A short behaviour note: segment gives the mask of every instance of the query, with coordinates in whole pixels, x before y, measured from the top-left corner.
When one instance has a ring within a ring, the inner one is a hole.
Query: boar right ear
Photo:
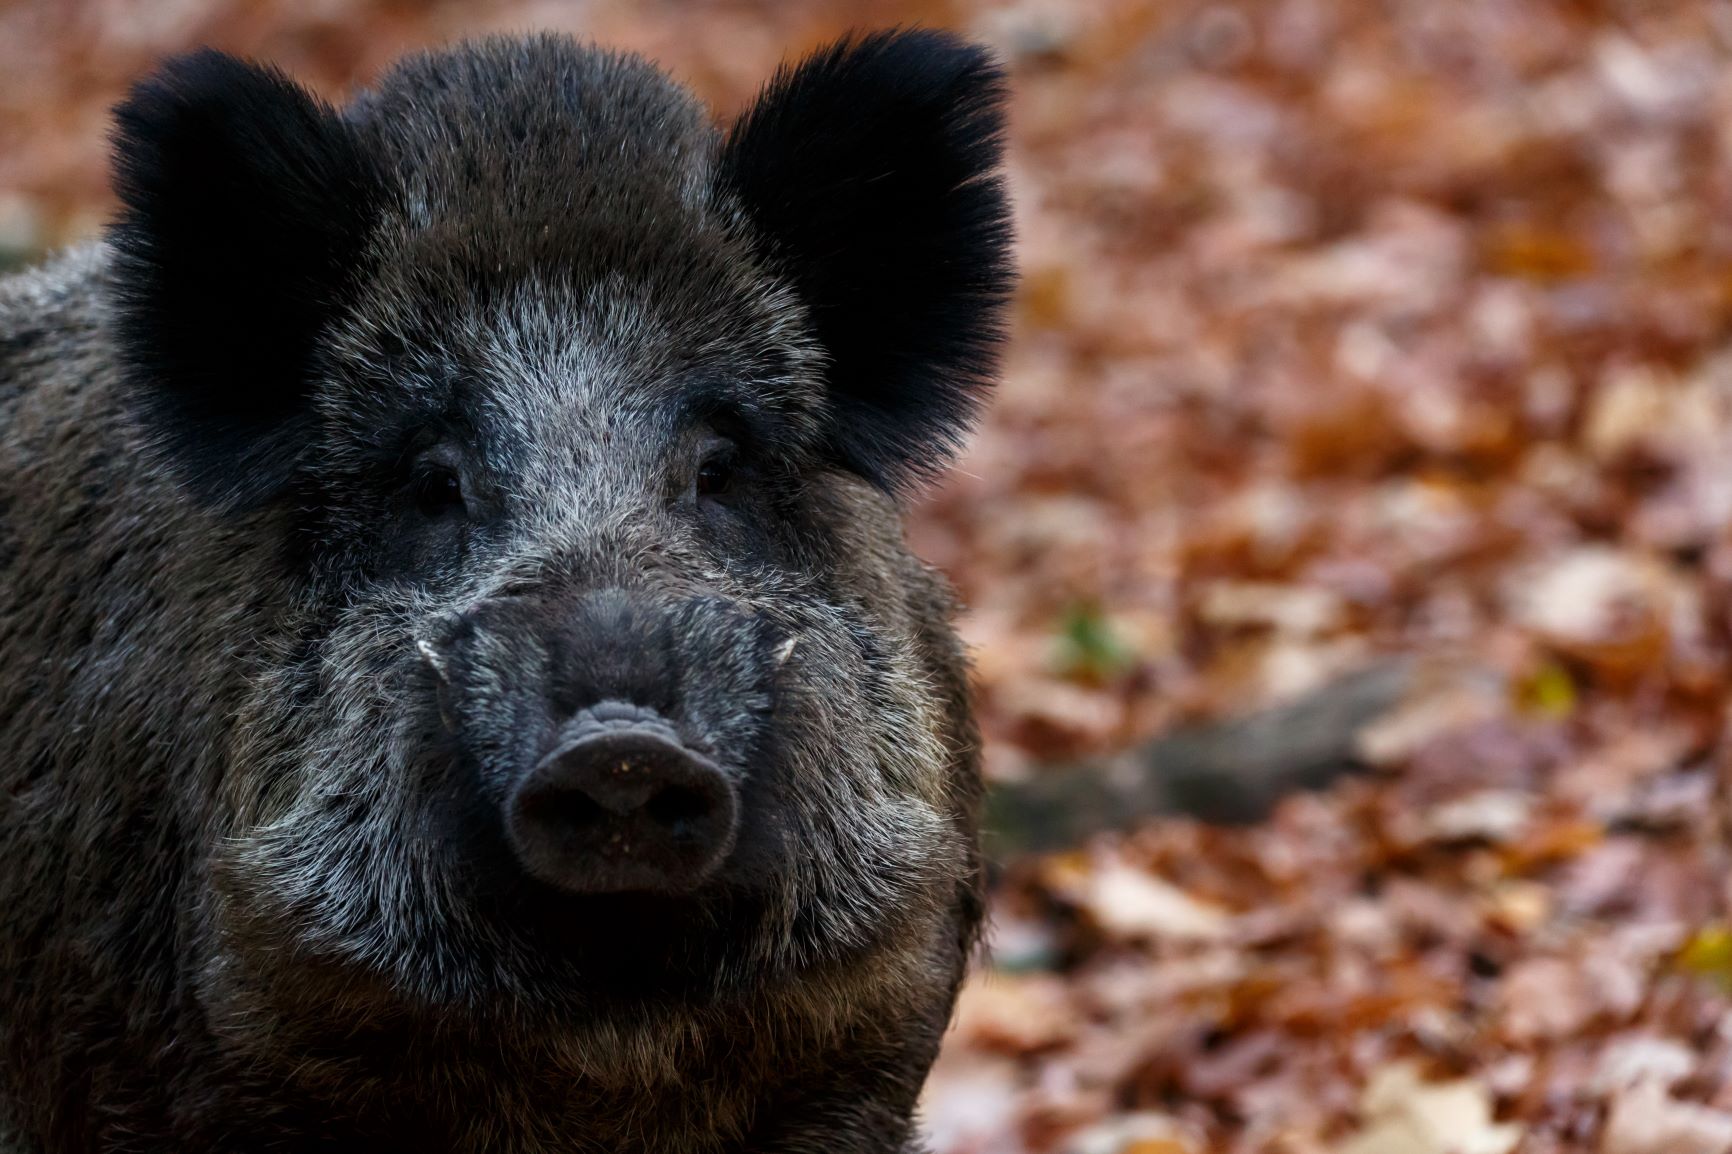
[[[122,207],[107,236],[114,255],[114,306],[121,356],[149,432],[200,496],[217,501],[255,502],[277,493],[290,481],[308,432],[309,367],[319,335],[352,284],[381,201],[383,182],[354,130],[331,109],[280,73],[208,49],[173,60],[137,86],[116,111],[114,182]]]
[[[816,336],[827,355],[833,448],[847,465],[884,488],[896,490],[947,462],[993,380],[1013,271],[1008,205],[1001,175],[1004,74],[985,50],[944,32],[912,29],[843,40],[780,72],[732,128],[720,159],[721,180],[738,196],[773,266],[789,278],[808,310]]]

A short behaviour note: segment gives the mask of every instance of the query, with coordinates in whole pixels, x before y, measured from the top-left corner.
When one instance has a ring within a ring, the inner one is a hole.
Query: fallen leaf
[[[1494,1122],[1490,1095],[1483,1085],[1471,1079],[1426,1083],[1412,1063],[1396,1063],[1379,1070],[1366,1088],[1360,1106],[1365,1124],[1360,1131],[1335,1147],[1335,1154],[1510,1154],[1522,1137],[1521,1127]]]
[[[1125,939],[1219,940],[1227,936],[1232,922],[1228,912],[1192,897],[1183,890],[1139,869],[1124,865],[1110,865],[1092,875],[1080,897],[1081,906],[1104,932]]]
[[[1732,1114],[1673,1099],[1657,1080],[1643,1080],[1612,1098],[1599,1154],[1728,1154],[1732,1149]]]

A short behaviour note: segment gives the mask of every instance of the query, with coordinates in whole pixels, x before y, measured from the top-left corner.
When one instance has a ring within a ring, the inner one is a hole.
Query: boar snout
[[[506,803],[508,838],[524,869],[541,881],[575,893],[642,891],[674,893],[690,890],[714,872],[732,847],[738,823],[736,793],[724,773],[708,759],[688,748],[658,714],[622,703],[605,702],[573,719],[561,732],[558,743],[514,788]]]
[[[776,675],[786,662],[787,636],[717,597],[611,589],[575,591],[555,589],[491,598],[434,622],[418,645],[438,712],[459,756],[459,800],[451,811],[460,823],[486,813],[484,836],[505,853],[496,861],[567,894],[691,893],[722,872],[748,819],[741,782],[760,760]]]

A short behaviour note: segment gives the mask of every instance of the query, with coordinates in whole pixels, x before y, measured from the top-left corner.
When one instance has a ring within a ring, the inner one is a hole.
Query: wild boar
[[[104,237],[0,284],[0,1133],[19,1151],[918,1151],[911,1117],[980,922],[977,738],[947,584],[904,547],[906,496],[947,462],[992,384],[1013,272],[1001,161],[1005,79],[987,52],[941,32],[901,31],[847,38],[782,71],[727,128],[647,61],[554,37],[485,40],[407,59],[339,110],[273,70],[208,50],[168,62],[116,110],[116,216]]]

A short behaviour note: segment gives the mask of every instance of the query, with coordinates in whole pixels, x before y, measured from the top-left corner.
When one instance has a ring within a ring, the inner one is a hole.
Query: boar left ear
[[[288,482],[304,437],[310,390],[308,370],[317,339],[354,278],[381,201],[383,184],[356,132],[336,112],[279,72],[207,49],[169,61],[116,109],[114,182],[122,207],[107,236],[114,253],[114,298],[119,350],[146,428],[199,495],[218,500],[263,500]]]
[[[841,41],[778,73],[730,131],[721,158],[721,179],[739,197],[774,266],[789,276],[803,299],[827,356],[834,448],[848,466],[890,491],[941,468],[954,453],[993,381],[1013,274],[1008,203],[1002,179],[1004,76],[985,50],[938,31],[895,31]]]

